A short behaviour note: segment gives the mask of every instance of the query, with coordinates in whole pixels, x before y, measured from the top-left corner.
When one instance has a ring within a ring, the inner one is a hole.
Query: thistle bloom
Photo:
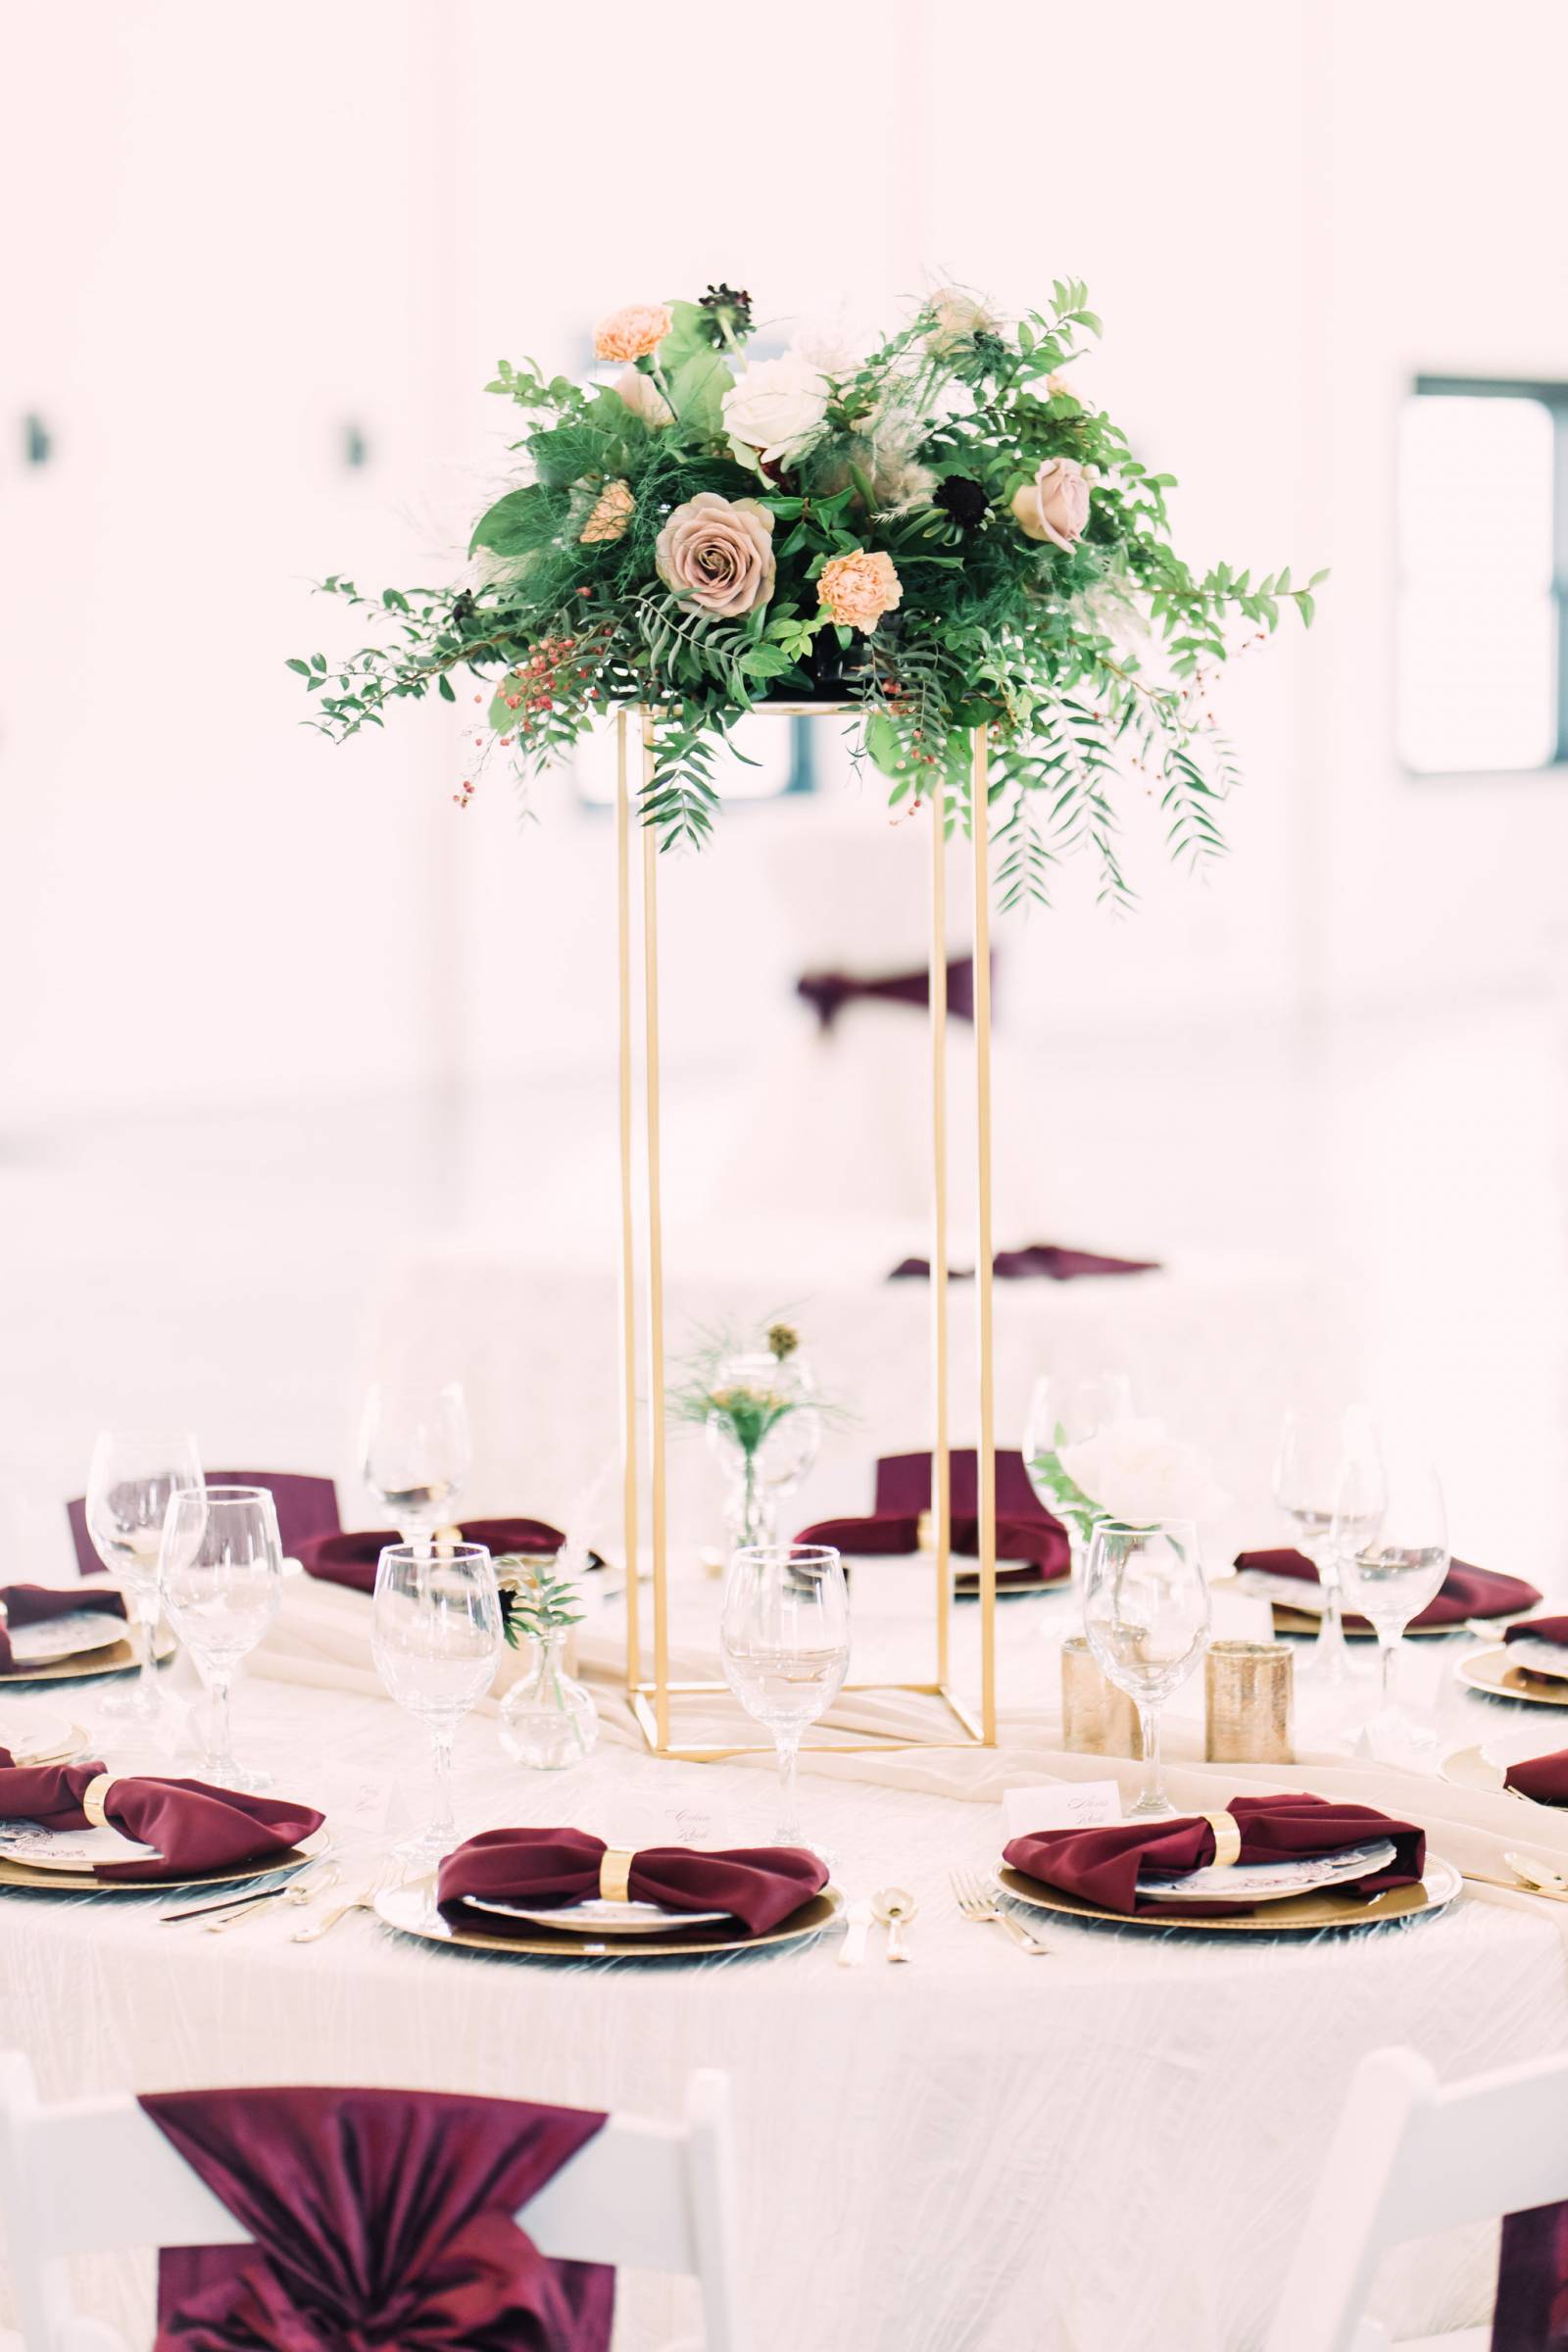
[[[771,512],[750,499],[732,502],[713,492],[701,492],[673,511],[660,534],[655,552],[658,574],[675,595],[689,600],[710,614],[739,617],[772,597],[776,563],[771,542],[774,520]]]
[[[635,509],[635,500],[628,484],[619,478],[605,483],[579,534],[579,544],[612,543],[624,534]]]
[[[629,363],[652,352],[669,331],[673,323],[671,311],[664,305],[629,305],[612,314],[598,323],[595,332],[595,354],[601,360]]]
[[[1032,483],[1025,484],[1015,494],[1011,503],[1012,514],[1027,536],[1070,553],[1090,520],[1091,487],[1083,466],[1072,459],[1054,458],[1043,461]]]
[[[817,580],[819,605],[826,608],[837,624],[871,633],[884,613],[902,602],[903,586],[891,557],[884,552],[856,551],[828,561]]]

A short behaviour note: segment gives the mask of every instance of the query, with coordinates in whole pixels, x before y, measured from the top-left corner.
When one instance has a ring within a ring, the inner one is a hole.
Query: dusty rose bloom
[[[595,330],[595,354],[601,360],[629,363],[653,351],[672,327],[672,314],[664,305],[631,305],[618,310],[600,321]]]
[[[1083,467],[1074,460],[1055,458],[1042,461],[1034,481],[1019,488],[1011,503],[1012,514],[1027,536],[1070,552],[1082,534],[1089,519],[1092,489]]]
[[[651,376],[628,365],[616,380],[614,390],[624,405],[652,430],[672,422],[673,411]]]
[[[635,500],[627,482],[612,478],[601,491],[579,534],[579,544],[611,543],[624,534],[635,509]]]
[[[774,520],[772,513],[751,498],[732,502],[713,492],[700,492],[672,513],[657,539],[656,564],[660,576],[671,591],[712,613],[736,618],[770,599],[774,587],[775,560],[771,542]]]
[[[885,552],[858,551],[832,559],[825,564],[817,582],[819,604],[827,608],[836,623],[871,633],[884,613],[902,602],[902,583],[892,560]]]

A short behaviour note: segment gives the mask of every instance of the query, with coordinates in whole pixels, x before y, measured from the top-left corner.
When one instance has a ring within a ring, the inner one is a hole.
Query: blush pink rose
[[[737,618],[770,599],[774,587],[775,560],[772,545],[774,518],[770,511],[750,498],[732,502],[713,492],[700,492],[673,512],[660,533],[656,548],[656,564],[660,576],[673,593],[715,614]]]
[[[1070,552],[1082,535],[1090,515],[1091,486],[1083,467],[1072,459],[1054,458],[1042,462],[1033,482],[1020,487],[1011,501],[1011,513],[1027,536]]]

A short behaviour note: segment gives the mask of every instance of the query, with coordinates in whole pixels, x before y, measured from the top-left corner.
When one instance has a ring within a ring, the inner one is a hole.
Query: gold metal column
[[[631,815],[627,762],[628,712],[623,706],[616,713],[617,782],[615,810],[618,970],[618,1108],[621,1246],[620,1337],[622,1388],[623,1539],[626,1571],[627,1685],[630,1693],[642,1680],[637,1565],[639,1552],[636,1252],[633,1114],[633,1072],[630,855]]]
[[[948,1013],[946,894],[946,784],[940,779],[931,795],[932,856],[928,999],[931,1044],[932,1179],[932,1226],[930,1261],[934,1425],[931,1500],[937,1612],[936,1678],[940,1687],[949,1685],[951,1664],[951,1455],[950,1433],[948,1122],[946,1048]]]
[[[971,827],[974,874],[973,986],[976,1073],[977,1169],[977,1247],[976,1285],[979,1427],[976,1456],[981,1630],[981,1735],[985,1745],[997,1744],[996,1647],[995,1635],[997,1560],[994,1326],[994,1251],[992,1179],[992,1076],[988,766],[988,727],[983,723],[975,729],[971,788]]]
[[[646,1155],[647,1159],[649,1392],[656,1746],[666,1750],[669,1737],[665,1353],[663,1298],[657,899],[659,849],[656,828],[644,822],[643,835]],[[642,770],[644,802],[652,795],[656,761],[654,711],[642,711]]]

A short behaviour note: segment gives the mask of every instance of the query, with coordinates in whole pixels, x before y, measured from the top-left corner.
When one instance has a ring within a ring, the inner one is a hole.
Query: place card
[[[1052,1784],[1004,1790],[1003,1797],[1004,1823],[1006,1839],[1052,1830],[1095,1828],[1119,1824],[1122,1818],[1121,1792],[1114,1779]]]

